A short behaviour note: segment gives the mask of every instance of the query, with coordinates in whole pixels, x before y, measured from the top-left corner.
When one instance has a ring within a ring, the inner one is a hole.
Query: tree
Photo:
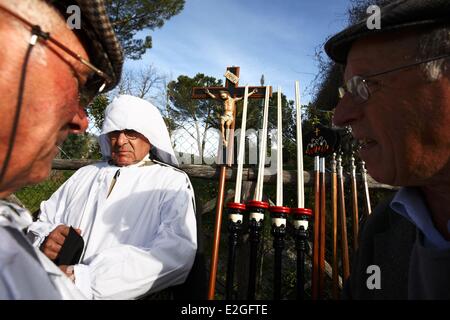
[[[105,94],[101,94],[101,95],[96,96],[92,103],[90,105],[87,111],[90,118],[90,119],[94,121],[94,125],[97,130],[101,131],[104,119],[104,112],[110,101],[109,97]]]
[[[172,110],[167,89],[168,85],[168,76],[160,73],[158,71],[153,65],[151,65],[137,71],[129,70],[125,71],[119,84],[117,90],[119,94],[129,94],[152,102],[160,111],[168,129],[170,137],[172,136],[172,132],[178,128],[178,126],[175,120],[175,116]]]
[[[60,157],[68,159],[95,159],[99,158],[98,148],[96,147],[97,141],[95,135],[86,132],[82,134],[70,134],[64,142],[60,149],[61,150]]]
[[[168,85],[170,81],[168,76],[165,76],[162,80],[162,84],[160,88],[160,93],[158,96],[160,99],[159,103],[161,107],[160,109],[169,132],[169,136],[172,137],[172,133],[179,128],[176,118],[175,112],[172,107],[170,100],[169,90],[168,89]]]
[[[318,117],[320,122],[325,125],[331,125],[331,114],[327,113],[321,113],[320,110],[324,108],[334,108],[339,101],[338,94],[338,87],[343,83],[343,67],[337,64],[325,57],[323,51],[316,52],[316,58],[318,62],[319,69],[319,73],[316,77],[315,81],[316,81],[314,98],[310,107],[317,109],[314,114]],[[351,0],[347,13],[349,24],[353,24],[363,19],[368,17],[367,8],[371,5],[377,5],[381,6],[392,2],[392,0]]]
[[[173,111],[171,114],[179,127],[183,129],[196,140],[199,155],[203,158],[206,141],[206,135],[208,130],[213,127],[217,129],[219,125],[218,120],[221,113],[221,107],[217,101],[205,100],[195,100],[191,98],[193,87],[222,86],[222,81],[199,73],[193,78],[183,75],[179,76],[176,81],[171,81],[168,85],[168,93],[170,101],[173,107]],[[192,120],[196,133],[192,133],[187,126]]]
[[[106,5],[108,9],[109,17],[118,38],[123,48],[126,57],[136,60],[140,59],[145,52],[152,47],[152,38],[149,34],[142,39],[135,39],[137,33],[146,29],[151,30],[162,27],[167,20],[181,12],[184,7],[185,0],[107,0]]]
[[[88,109],[89,115],[94,122],[95,127],[100,131],[102,127],[104,118],[104,112],[111,100],[110,96],[117,94],[126,94],[135,96],[143,99],[160,102],[162,100],[164,86],[166,82],[166,76],[159,73],[153,65],[151,65],[138,70],[140,71],[125,70],[120,82],[115,90],[110,94],[103,94],[96,96]]]
[[[293,100],[288,100],[286,96],[282,92],[281,96],[282,114],[283,156],[283,162],[287,165],[292,165],[296,164],[296,115],[295,104]],[[277,99],[278,93],[274,92],[272,97],[269,102],[269,106],[268,129],[273,130],[277,129]],[[262,118],[263,113],[263,109],[261,107],[259,110]],[[262,128],[262,124],[261,126],[258,128]]]
[[[159,73],[153,65],[151,65],[142,68],[137,71],[127,70],[123,73],[122,78],[118,86],[117,90],[118,94],[126,94],[135,96],[143,99],[152,100],[156,100],[160,99],[161,89],[165,82],[165,76]]]

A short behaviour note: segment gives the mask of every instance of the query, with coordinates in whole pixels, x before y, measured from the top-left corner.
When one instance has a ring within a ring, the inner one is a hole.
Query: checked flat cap
[[[122,49],[111,24],[105,6],[105,0],[47,0],[50,4],[58,9],[63,16],[68,17],[67,8],[72,5],[79,6],[81,13],[81,30],[74,29],[74,31],[79,37],[87,49],[91,63],[104,72],[110,77],[111,81],[106,87],[104,91],[110,90],[116,86],[120,80],[124,60]]]
[[[325,45],[325,50],[330,58],[339,63],[346,63],[347,57],[353,42],[358,39],[374,34],[384,33],[404,28],[417,26],[450,25],[450,0],[395,0],[381,8],[381,29],[369,29],[367,26],[367,20],[364,19],[342,31],[328,40]]]

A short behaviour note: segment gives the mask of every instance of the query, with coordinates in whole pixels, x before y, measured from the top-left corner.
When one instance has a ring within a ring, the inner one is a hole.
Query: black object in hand
[[[63,245],[57,257],[53,262],[57,265],[74,265],[79,263],[80,258],[84,248],[84,241],[82,237],[77,233],[73,227],[70,227],[68,236],[67,236]]]

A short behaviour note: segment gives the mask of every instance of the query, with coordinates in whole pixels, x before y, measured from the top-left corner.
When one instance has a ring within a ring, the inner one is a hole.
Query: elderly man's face
[[[111,154],[113,162],[118,166],[127,166],[138,162],[142,160],[145,156],[149,154],[150,148],[151,146],[148,140],[141,134],[133,130],[125,130],[121,131],[113,131],[107,134],[110,140],[111,148]]]
[[[57,146],[62,144],[69,133],[81,133],[87,128],[87,120],[85,112],[78,102],[78,81],[85,82],[88,70],[60,49],[49,43],[40,42],[32,49],[26,73],[26,81],[24,86],[22,108],[10,161],[6,173],[0,187],[0,196],[6,196],[24,185],[38,182],[46,178],[50,172],[52,159],[59,153]],[[0,30],[0,47],[9,49],[0,51],[0,93],[2,110],[0,132],[0,163],[3,164],[11,135],[18,97],[18,91],[22,67],[31,33],[24,24],[4,12],[0,12],[1,17]],[[67,28],[64,19],[50,10],[44,2],[38,4],[35,11],[30,7],[19,10],[13,2],[0,0],[0,3],[33,23],[41,24],[43,29],[50,32],[54,38],[59,40],[72,50],[87,58],[87,53],[75,34]]]
[[[443,173],[450,171],[450,86],[448,73],[439,80],[432,82],[426,79],[422,70],[418,66],[371,78],[375,83],[368,84],[372,95],[367,102],[356,106],[348,92],[336,108],[333,122],[339,126],[351,125],[354,138],[365,141],[359,155],[366,162],[369,173],[378,181],[394,185],[406,186],[410,185],[421,186],[443,179]],[[352,46],[345,71],[345,81],[356,75],[365,75],[379,72],[415,62],[415,53],[417,49],[417,33],[411,32],[396,33],[396,34],[376,36],[359,40]]]

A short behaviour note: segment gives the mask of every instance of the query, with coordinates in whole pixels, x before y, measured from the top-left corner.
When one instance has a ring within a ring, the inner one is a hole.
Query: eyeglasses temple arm
[[[437,60],[450,57],[450,54],[444,54],[439,56],[431,58],[418,62],[411,64],[405,65],[389,70],[372,74],[366,75],[362,77],[365,79],[381,75],[397,71],[402,69],[411,67],[426,63]]]

